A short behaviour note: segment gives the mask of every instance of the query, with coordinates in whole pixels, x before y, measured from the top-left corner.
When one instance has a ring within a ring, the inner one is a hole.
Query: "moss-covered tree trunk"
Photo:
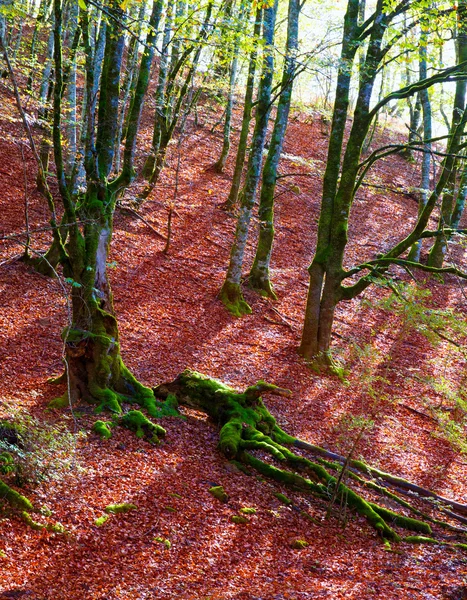
[[[322,297],[328,263],[332,246],[331,227],[334,210],[334,201],[340,174],[340,165],[349,100],[351,73],[351,69],[358,47],[356,40],[358,33],[358,16],[359,4],[358,0],[349,0],[344,25],[343,42],[338,76],[326,167],[323,183],[323,189],[316,251],[309,269],[310,280],[300,349],[300,353],[307,358],[311,358],[329,350],[330,340],[329,330],[333,320],[333,304],[336,305],[338,298],[334,298],[337,282],[328,282],[326,289],[326,297]],[[327,307],[326,320],[322,309],[324,303]]]
[[[122,61],[124,49],[124,28],[125,14],[116,0],[111,1],[108,10],[111,15],[105,31],[105,47],[100,82],[96,81],[87,14],[83,15],[82,23],[86,53],[86,95],[91,100],[95,90],[99,90],[97,112],[90,110],[86,117],[85,150],[86,191],[76,199],[65,179],[62,137],[61,106],[63,94],[62,41],[62,0],[54,0],[55,23],[54,36],[54,51],[55,73],[53,134],[54,154],[60,193],[63,203],[68,233],[66,245],[62,245],[61,261],[65,275],[71,283],[72,314],[70,325],[64,330],[65,353],[69,401],[83,400],[119,413],[122,399],[136,402],[146,407],[151,414],[157,413],[153,391],[139,383],[122,363],[117,322],[114,312],[111,291],[107,275],[108,254],[112,237],[113,219],[117,195],[130,181],[122,176],[110,179],[118,127],[118,107]],[[132,107],[135,122],[134,131],[127,138],[127,143],[134,143],[145,89],[135,96]],[[149,58],[145,52],[142,59],[144,67],[148,69]],[[124,165],[129,168],[133,153]],[[141,78],[144,74],[144,68],[140,73]]]
[[[373,155],[359,164],[364,140],[373,119],[381,108],[393,99],[408,97],[444,80],[461,69],[462,65],[452,67],[387,95],[370,108],[374,84],[382,63],[394,43],[399,39],[397,35],[384,45],[390,22],[408,8],[402,4],[393,12],[387,12],[383,0],[378,1],[373,16],[362,25],[358,25],[358,0],[349,0],[345,19],[342,49],[326,168],[324,178],[316,251],[309,269],[310,281],[301,342],[299,351],[305,358],[332,365],[330,354],[331,335],[335,309],[338,302],[354,298],[373,282],[375,277],[381,277],[393,263],[414,267],[418,267],[418,263],[400,258],[422,235],[434,235],[425,230],[432,212],[450,177],[467,115],[464,111],[457,127],[450,137],[446,156],[443,162],[440,176],[434,190],[429,196],[412,231],[402,240],[376,259],[367,261],[348,270],[344,270],[344,260],[347,243],[347,230],[351,207],[357,191],[370,167],[380,157],[388,155],[381,150],[374,151]],[[360,75],[359,90],[348,140],[344,145],[344,135],[349,99],[351,68],[359,45],[368,38],[368,45],[364,68]],[[343,285],[345,280],[366,270],[370,272],[351,285]],[[440,270],[419,266],[435,272]]]
[[[243,107],[242,124],[239,139],[233,178],[228,198],[223,206],[226,210],[230,210],[236,205],[240,189],[242,174],[245,162],[245,158],[247,150],[247,143],[250,125],[253,102],[253,97],[258,53],[257,48],[258,42],[260,35],[263,15],[263,11],[259,3],[255,17],[253,36],[253,42],[254,46],[249,58],[249,66],[246,86]]]
[[[267,156],[263,170],[259,209],[259,237],[253,265],[248,278],[250,286],[262,294],[275,299],[276,297],[270,278],[270,263],[274,238],[274,201],[277,177],[277,171],[288,121],[293,84],[296,66],[296,56],[298,49],[298,28],[300,9],[300,4],[298,0],[289,0],[286,53],[281,84],[280,97],[277,108],[276,118]]]
[[[256,120],[249,157],[247,173],[244,187],[241,193],[240,208],[235,234],[234,242],[232,246],[228,270],[220,294],[220,298],[230,312],[237,316],[251,312],[250,308],[243,298],[241,287],[241,280],[243,261],[251,217],[261,173],[263,154],[271,105],[271,95],[274,65],[274,31],[277,12],[277,0],[274,4],[264,10],[263,36],[264,40],[264,51],[263,66],[256,110]]]
[[[457,160],[454,165],[446,188],[443,194],[438,223],[438,230],[448,229],[452,227],[454,222],[457,226],[464,206],[463,189],[460,184],[457,192],[460,201],[455,200],[456,177],[459,165]],[[467,61],[467,5],[466,0],[459,2],[457,13],[458,22],[456,46],[458,64]],[[450,133],[454,134],[461,120],[462,115],[466,107],[466,100],[467,80],[457,81],[451,122]],[[447,232],[436,237],[433,245],[429,253],[427,264],[437,268],[442,268],[451,234]]]

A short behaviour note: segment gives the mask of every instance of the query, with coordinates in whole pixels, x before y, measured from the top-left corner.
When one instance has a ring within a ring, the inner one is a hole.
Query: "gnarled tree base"
[[[251,314],[252,310],[248,303],[244,300],[240,285],[231,282],[226,280],[222,287],[219,295],[220,299],[227,309],[233,316],[240,317],[247,314]]]
[[[424,520],[408,517],[366,500],[358,493],[342,482],[342,477],[329,473],[330,469],[339,470],[342,466],[341,457],[329,453],[328,457],[335,459],[333,463],[319,458],[315,462],[294,452],[293,447],[311,451],[318,455],[326,451],[296,439],[282,430],[264,405],[261,395],[268,392],[285,396],[292,395],[289,391],[261,381],[240,393],[216,380],[190,370],[185,370],[174,381],[160,385],[154,389],[155,395],[164,398],[177,398],[179,403],[205,412],[220,426],[219,449],[229,459],[235,459],[253,468],[264,476],[271,478],[296,490],[311,493],[327,501],[330,507],[335,503],[353,510],[365,518],[384,540],[400,541],[400,536],[392,527],[396,526],[426,535],[431,535],[431,528],[426,519],[463,534],[467,531],[436,520],[426,515],[392,492],[386,492],[385,486],[395,482],[396,489],[404,480],[380,473],[383,483],[375,484],[376,471],[360,461],[353,461],[345,466],[359,482],[392,499]],[[455,516],[463,523],[462,510],[467,511],[467,506],[451,503],[456,511]],[[269,454],[270,460],[258,458],[257,451],[263,456]]]

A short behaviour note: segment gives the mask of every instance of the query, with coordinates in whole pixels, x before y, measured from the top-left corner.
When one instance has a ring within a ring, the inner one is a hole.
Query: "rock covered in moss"
[[[92,431],[93,431],[103,439],[108,439],[112,437],[111,424],[110,422],[105,422],[101,420],[97,420],[92,427]]]
[[[300,539],[296,539],[291,542],[291,547],[294,549],[300,550],[305,548],[309,546],[309,544],[306,540]]]
[[[215,498],[224,503],[226,503],[229,501],[229,497],[222,486],[214,486],[209,489],[209,491]]]
[[[249,523],[249,519],[242,515],[232,515],[230,519],[233,523],[238,524],[245,524]]]

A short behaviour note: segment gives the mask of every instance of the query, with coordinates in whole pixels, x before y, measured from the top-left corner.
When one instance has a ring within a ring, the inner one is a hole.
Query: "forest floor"
[[[46,279],[17,260],[24,236],[2,241],[0,265],[1,321],[0,337],[1,413],[29,414],[50,426],[42,437],[41,467],[51,478],[25,492],[35,504],[51,510],[49,520],[63,524],[67,535],[34,530],[18,520],[0,520],[0,598],[63,599],[149,599],[272,600],[324,598],[335,599],[467,599],[467,558],[464,552],[437,545],[393,544],[389,551],[364,519],[348,513],[325,520],[326,504],[238,471],[217,452],[218,428],[202,414],[184,409],[185,418],[164,418],[167,437],[157,448],[121,429],[105,442],[89,431],[96,417],[82,406],[76,412],[47,410],[48,401],[64,392],[46,381],[62,370],[60,333],[67,321],[66,289],[59,280]],[[262,378],[294,392],[292,399],[266,396],[267,407],[290,434],[344,454],[357,434],[352,425],[362,414],[374,420],[354,453],[368,462],[461,502],[467,495],[467,461],[439,422],[440,407],[450,414],[465,379],[465,359],[445,342],[434,346],[413,325],[411,311],[384,308],[380,301],[389,295],[388,290],[376,287],[338,309],[334,340],[335,353],[350,369],[347,382],[313,373],[297,353],[307,291],[307,268],[313,253],[327,141],[318,115],[296,113],[291,120],[280,171],[303,174],[284,179],[277,201],[276,236],[272,273],[279,301],[270,302],[244,289],[253,314],[238,320],[227,313],[217,296],[227,267],[235,220],[218,208],[228,195],[234,150],[224,176],[212,171],[221,146],[221,135],[210,131],[216,114],[205,105],[197,127],[189,123],[179,158],[177,145],[172,145],[169,163],[155,192],[138,212],[154,228],[165,237],[169,204],[174,203],[173,233],[168,254],[163,254],[164,240],[130,211],[117,211],[112,249],[112,282],[124,361],[143,382],[152,386],[172,379],[187,366],[242,389]],[[395,156],[379,163],[355,201],[349,235],[348,265],[363,261],[404,235],[417,215],[417,204],[409,190],[418,183],[418,166]],[[34,187],[36,169],[10,96],[3,89],[0,110],[1,236],[24,233],[25,180],[32,244],[36,250],[48,247],[47,208]],[[465,286],[450,276],[444,283],[413,274],[432,295],[424,300],[429,307],[466,313]],[[101,527],[95,524],[108,504],[130,502],[138,509],[113,516]],[[257,509],[246,524],[235,524],[230,519],[243,506]],[[231,499],[225,505],[207,491],[214,484],[223,485]],[[253,220],[244,273],[253,257],[257,223]],[[285,507],[273,493],[285,492],[295,504]],[[302,550],[293,549],[291,543],[298,538],[310,543]],[[74,440],[64,435],[61,426],[82,433]],[[175,172],[180,157],[179,190],[174,190]],[[149,118],[141,138],[150,144]],[[380,141],[394,135],[387,129],[379,132]],[[465,250],[453,245],[452,252],[462,254]],[[395,269],[394,273],[404,281],[408,277]]]

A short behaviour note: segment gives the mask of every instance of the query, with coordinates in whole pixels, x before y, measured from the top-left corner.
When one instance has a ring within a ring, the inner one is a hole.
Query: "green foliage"
[[[0,453],[0,473],[4,475],[8,475],[16,471],[16,467],[12,453],[4,451]]]
[[[34,417],[9,407],[10,420],[0,422],[0,470],[6,475],[13,476],[15,485],[36,484],[46,480],[57,480],[67,475],[72,467],[76,468],[75,451],[77,440],[77,435],[70,433],[65,424],[51,424],[40,421]],[[15,432],[15,436],[5,434],[5,428]]]

